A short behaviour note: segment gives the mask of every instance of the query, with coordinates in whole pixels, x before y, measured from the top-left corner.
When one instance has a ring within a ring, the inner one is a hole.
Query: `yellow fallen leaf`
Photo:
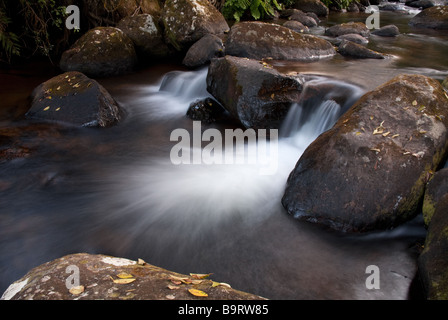
[[[133,282],[137,279],[133,278],[129,278],[125,279],[114,279],[113,282],[117,284],[128,284]]]
[[[415,99],[412,103],[413,106],[416,106],[418,104],[416,100]]]
[[[390,134],[390,131],[389,131],[385,133],[384,132],[383,136],[386,137]]]
[[[55,111],[59,111],[61,108],[59,106],[58,109],[57,107]]]
[[[195,279],[204,279],[210,276],[211,274],[212,276],[212,273],[204,274],[202,274],[190,273],[190,276]]]
[[[192,279],[191,282],[193,284],[199,284],[203,282],[203,280],[197,279]]]
[[[194,289],[188,289],[189,292],[193,295],[199,297],[208,297],[208,294],[200,290]]]
[[[46,111],[50,109],[50,106],[47,106],[47,107],[42,110],[45,111]]]
[[[212,287],[216,287],[220,285],[220,283],[218,282],[213,281],[212,283]]]
[[[133,278],[134,276],[128,273],[123,272],[121,273],[120,273],[116,276],[121,279],[126,279]]]
[[[61,87],[59,85],[56,89],[56,90],[60,90]]]
[[[176,290],[181,288],[179,286],[171,285],[166,286],[171,290]]]
[[[84,286],[82,285],[78,286],[76,286],[71,288],[70,290],[69,288],[69,292],[74,295],[77,295],[82,293],[83,291],[84,293]]]
[[[230,285],[226,283],[222,283],[213,281],[212,283],[212,287],[223,286],[230,288],[232,287]]]
[[[362,134],[362,133],[358,131],[358,132],[355,133],[356,136],[358,136]]]

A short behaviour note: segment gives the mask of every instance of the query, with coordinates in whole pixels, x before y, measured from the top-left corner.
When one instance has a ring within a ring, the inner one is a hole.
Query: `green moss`
[[[422,209],[424,221],[425,225],[428,226],[435,211],[435,204],[431,196],[427,194],[426,194],[424,198],[423,206]]]

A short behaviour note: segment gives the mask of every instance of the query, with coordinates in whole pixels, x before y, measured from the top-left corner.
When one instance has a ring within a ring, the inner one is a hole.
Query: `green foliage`
[[[328,7],[334,7],[342,9],[346,9],[350,4],[356,1],[357,0],[320,0]]]
[[[253,19],[258,20],[263,18],[267,15],[273,16],[275,8],[280,10],[283,7],[275,0],[226,0],[222,10],[223,15],[228,19],[240,21],[242,17],[246,14],[250,14]]]
[[[37,54],[49,57],[54,47],[57,38],[63,36],[64,30],[65,16],[66,0],[0,0],[0,60],[2,60],[10,62],[14,56],[33,55]]]

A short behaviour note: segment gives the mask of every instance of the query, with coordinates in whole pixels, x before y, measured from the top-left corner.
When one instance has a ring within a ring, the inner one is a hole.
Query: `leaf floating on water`
[[[123,272],[121,273],[120,273],[116,276],[121,279],[126,279],[133,278],[134,276],[128,273]]]
[[[211,274],[212,276],[212,273],[204,274],[202,274],[190,273],[190,276],[195,279],[204,279],[210,276]]]
[[[71,288],[70,290],[69,288],[69,292],[74,295],[78,295],[82,293],[83,291],[84,293],[84,289],[85,289],[83,285],[79,285],[81,286],[76,286]]]
[[[193,295],[199,297],[208,297],[208,294],[200,290],[196,289],[188,289],[189,292]]]

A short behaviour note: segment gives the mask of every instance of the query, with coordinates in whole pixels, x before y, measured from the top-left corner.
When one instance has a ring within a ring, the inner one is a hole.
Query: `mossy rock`
[[[437,203],[434,213],[430,222],[423,252],[418,259],[419,273],[423,283],[427,299],[434,300],[448,300],[448,213],[448,194],[445,194]]]
[[[219,35],[229,30],[229,27],[224,17],[211,3],[206,0],[166,0],[162,16],[162,20],[165,30],[165,41],[173,46],[179,51],[185,51],[194,43],[207,34],[214,34]]]
[[[331,129],[321,135],[305,150],[288,179],[282,204],[290,214],[302,220],[319,223],[341,231],[366,231],[392,228],[416,216],[420,211],[420,204],[423,199],[426,182],[446,158],[448,151],[448,98],[438,81],[421,75],[400,75],[374,90],[366,93],[343,115]]]
[[[332,44],[325,40],[309,34],[300,34],[282,26],[274,24],[261,22],[241,22],[236,24],[232,27],[225,44],[226,54],[241,57],[246,57],[252,59],[259,59],[269,58],[277,60],[285,60],[306,61],[317,60],[334,56],[336,52]]]
[[[432,178],[427,184],[424,198],[423,207],[423,215],[425,223],[427,226],[429,225],[436,208],[436,205],[445,194],[448,194],[448,168],[444,168],[436,172]]]
[[[370,33],[370,31],[365,24],[366,23],[358,22],[347,22],[349,23],[344,23],[332,26],[329,28],[325,30],[325,35],[329,36],[336,37],[347,34],[358,34],[364,37],[369,37]]]
[[[137,64],[137,57],[132,40],[124,34],[122,30],[112,27],[97,27],[89,31],[76,41],[71,48],[65,51],[62,55],[60,63],[60,68],[64,71],[79,71],[91,77],[99,77],[120,75],[131,72]]]

